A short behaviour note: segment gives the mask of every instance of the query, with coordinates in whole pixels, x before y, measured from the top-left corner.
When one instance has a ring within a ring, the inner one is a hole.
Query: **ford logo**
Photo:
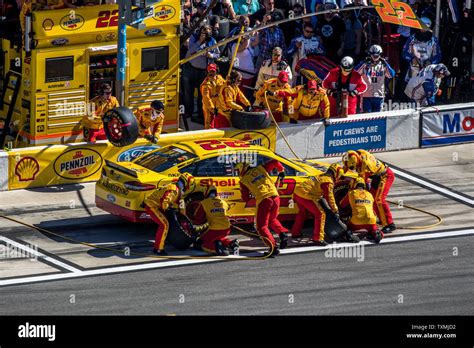
[[[61,39],[56,39],[52,41],[52,44],[56,46],[61,46],[66,44],[70,41],[68,39],[64,38],[59,38]]]
[[[145,31],[145,35],[150,36],[154,36],[160,34],[162,32],[161,29],[155,28],[153,28]]]
[[[107,195],[107,200],[113,203],[117,200],[116,199],[114,195],[110,194]]]

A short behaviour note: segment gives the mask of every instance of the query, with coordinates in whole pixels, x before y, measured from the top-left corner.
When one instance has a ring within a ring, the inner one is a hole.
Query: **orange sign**
[[[414,11],[409,4],[400,1],[380,0],[372,0],[372,4],[376,9],[378,14],[383,22],[404,26],[410,27],[418,29],[428,29],[424,23],[418,18]]]

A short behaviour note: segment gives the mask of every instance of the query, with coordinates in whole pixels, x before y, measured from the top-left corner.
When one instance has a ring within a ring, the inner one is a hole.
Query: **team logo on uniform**
[[[20,182],[31,181],[35,180],[36,176],[40,169],[38,162],[35,158],[28,156],[23,158],[16,164],[15,169],[15,174],[18,178]]]
[[[102,166],[102,156],[96,151],[85,148],[76,148],[63,153],[54,161],[54,169],[57,175],[63,178],[73,180],[86,178],[96,173]]]
[[[161,6],[157,6],[156,10],[155,8],[155,13],[153,18],[157,21],[167,21],[171,19],[176,15],[176,11],[175,8],[169,5],[163,5]]]
[[[60,27],[65,30],[72,31],[78,30],[79,29],[84,25],[85,21],[83,17],[77,14],[73,15],[75,16],[68,15],[63,17],[60,21]]]

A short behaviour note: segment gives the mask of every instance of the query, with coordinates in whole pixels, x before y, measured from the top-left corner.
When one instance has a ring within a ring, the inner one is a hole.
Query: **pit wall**
[[[431,107],[418,110],[413,109],[357,115],[341,119],[333,119],[327,128],[320,122],[303,121],[296,124],[280,124],[282,131],[297,156],[303,159],[341,156],[347,150],[365,149],[374,152],[392,151],[461,143],[474,141],[474,103],[467,103],[435,108]],[[152,149],[184,140],[211,139],[226,137],[248,140],[271,149],[285,157],[291,158],[295,157],[280,134],[274,127],[262,130],[250,131],[233,129],[219,130],[206,130],[169,134],[163,134],[157,146],[141,139],[132,145],[122,148],[116,148],[106,141],[100,141],[94,144],[83,143],[15,149],[7,152],[0,151],[0,190],[7,190],[48,186],[94,181],[100,178],[100,170],[106,159],[114,161],[127,161]]]

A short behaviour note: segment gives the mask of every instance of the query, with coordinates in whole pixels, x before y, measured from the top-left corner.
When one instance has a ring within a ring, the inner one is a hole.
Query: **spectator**
[[[345,29],[343,45],[343,56],[350,56],[358,59],[361,52],[362,32],[362,24],[356,16],[354,11],[343,11],[343,18],[345,25]]]
[[[270,17],[276,10],[281,16],[281,18],[284,18],[283,13],[275,8],[275,0],[263,0],[263,8],[259,10],[250,16],[251,23],[256,25],[265,24],[266,24],[268,19],[270,19]]]
[[[250,20],[249,16],[245,15],[242,15],[238,17],[238,25],[231,30],[229,32],[228,37],[231,37],[237,35],[241,32],[241,28],[242,26],[244,27],[244,31],[250,30]]]
[[[279,47],[275,47],[272,52],[272,59],[264,61],[259,71],[255,88],[256,90],[260,89],[263,85],[264,81],[265,81],[273,77],[277,77],[281,71],[286,71],[288,74],[290,80],[292,80],[292,75],[290,66],[282,59],[282,49]]]
[[[234,8],[236,15],[250,15],[256,13],[260,8],[260,4],[258,0],[235,0],[233,2],[234,4]]]
[[[198,3],[196,7],[196,11],[191,17],[191,26],[192,26],[196,25],[194,24],[199,21],[202,16],[203,18],[204,13],[207,9],[208,6],[206,0],[203,0]],[[208,15],[204,18],[203,22],[204,24],[208,24],[210,23],[209,12]]]
[[[256,75],[257,72],[255,63],[256,59],[255,51],[251,44],[250,36],[243,36],[240,43],[235,59],[234,64],[234,69],[238,70],[242,75],[242,81],[240,87],[244,94],[249,98],[252,94],[251,89],[244,87],[252,87],[255,85]],[[233,57],[236,47],[236,43],[232,47],[229,57]]]
[[[381,57],[382,52],[382,47],[374,44],[369,50],[370,56],[360,63],[355,69],[361,75],[368,87],[366,91],[361,95],[363,112],[369,113],[382,111],[385,95],[385,78],[390,79],[395,76],[395,72],[385,59]]]
[[[444,64],[433,64],[422,69],[418,75],[410,79],[405,90],[405,94],[413,101],[417,103],[421,106],[431,106],[435,104],[435,99],[439,92],[439,87],[443,78],[450,76],[450,72]]]
[[[280,47],[283,51],[284,54],[286,54],[286,48],[285,37],[283,31],[277,26],[273,26],[269,28],[264,29],[259,32],[259,46],[260,52],[259,57],[257,61],[257,66],[260,66],[264,60],[272,58],[272,50],[276,47]],[[263,22],[265,24],[281,20],[282,18],[280,13],[275,11],[271,15],[266,17],[266,21]]]
[[[216,16],[223,17],[227,18],[231,20],[235,20],[236,18],[236,13],[233,6],[231,0],[221,0],[216,4],[212,10],[212,14]]]
[[[317,30],[322,37],[322,41],[327,53],[327,57],[336,63],[343,54],[343,47],[345,27],[345,23],[339,16],[334,13],[326,13],[322,18],[318,19]],[[335,9],[337,5],[331,4],[325,4],[325,10]]]
[[[195,122],[204,123],[202,108],[202,97],[199,88],[206,76],[206,69],[208,65],[218,58],[220,53],[218,48],[214,48],[205,54],[195,58],[183,65],[182,81],[183,97],[183,102],[185,110],[185,117],[190,117]],[[189,57],[199,51],[206,50],[206,48],[215,45],[216,41],[212,36],[212,31],[210,25],[205,25],[199,28],[199,32],[191,36],[189,44],[189,48],[185,57]],[[198,118],[193,118],[194,106],[194,93],[195,89],[198,89]]]
[[[290,21],[281,25],[281,28],[285,34],[285,42],[288,46],[292,38],[297,37],[303,35],[303,27],[306,22],[311,22],[311,18],[307,17],[305,20],[301,19]],[[290,10],[288,14],[294,17],[298,17],[306,13],[302,5],[298,3],[295,3],[291,10]]]
[[[437,64],[441,62],[442,55],[440,45],[438,40],[430,30],[416,30],[416,32],[410,36],[403,49],[402,58],[410,63],[410,68],[405,79],[407,81],[412,77],[416,76],[420,70],[431,64]],[[422,17],[421,20],[425,23],[428,28],[431,28],[432,23],[430,19],[426,17]]]

